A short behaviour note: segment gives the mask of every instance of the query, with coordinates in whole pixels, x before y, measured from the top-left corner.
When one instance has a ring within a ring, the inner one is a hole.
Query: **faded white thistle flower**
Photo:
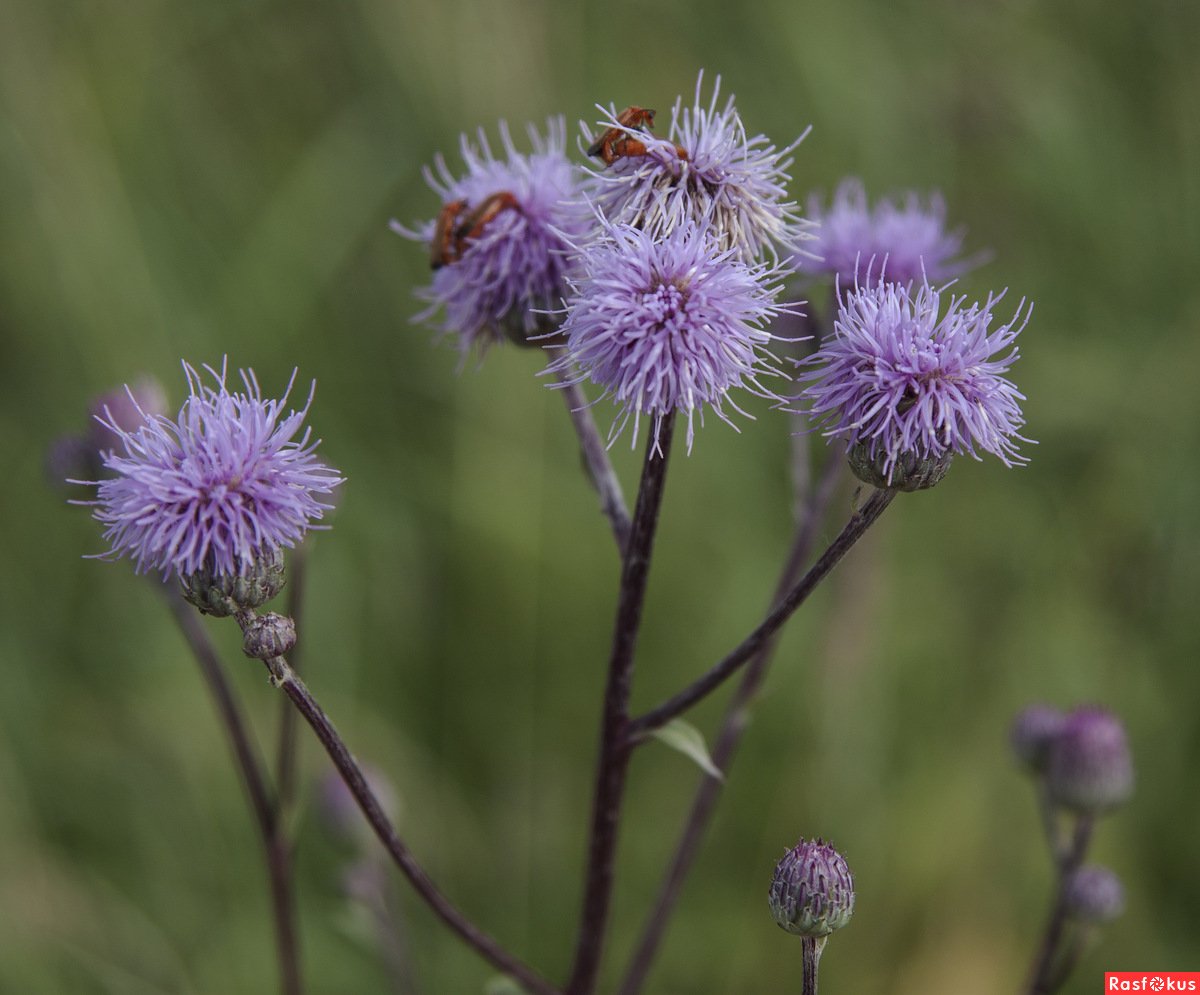
[[[644,110],[631,121],[629,113],[599,106],[601,135],[592,149],[602,145],[606,134],[621,136],[600,153],[606,165],[593,170],[586,194],[611,221],[643,229],[653,238],[660,239],[690,221],[708,224],[722,249],[732,249],[747,263],[759,258],[765,252],[786,255],[800,248],[808,226],[787,194],[792,153],[808,131],[780,150],[763,135],[749,136],[730,95],[722,107],[719,103],[720,77],[707,104],[702,101],[703,72],[698,77],[692,106],[685,107],[681,96],[674,105],[666,139],[653,135]],[[588,142],[594,137],[585,126]]]

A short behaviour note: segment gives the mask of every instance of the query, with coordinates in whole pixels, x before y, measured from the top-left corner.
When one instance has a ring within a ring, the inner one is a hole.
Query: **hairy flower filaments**
[[[840,183],[827,209],[816,195],[809,198],[808,213],[817,225],[816,239],[794,258],[798,268],[812,274],[832,274],[849,285],[867,267],[881,280],[903,283],[925,279],[936,284],[966,271],[984,260],[981,255],[959,260],[964,234],[962,230],[946,231],[945,202],[936,191],[925,202],[914,192],[905,193],[902,203],[881,197],[871,209],[862,181],[849,177]]]
[[[148,413],[140,426],[129,432],[108,415],[103,422],[119,440],[121,449],[104,453],[103,463],[113,477],[99,481],[93,516],[105,525],[110,557],[129,555],[138,571],[157,571],[186,578],[203,570],[234,576],[250,570],[260,558],[274,556],[281,548],[294,546],[331,505],[319,501],[343,480],[314,456],[317,444],[304,424],[312,394],[302,409],[283,412],[291,386],[281,399],[265,399],[252,371],[241,371],[245,392],[228,390],[225,371],[205,367],[215,384],[205,385],[199,372],[184,363],[190,393],[175,419]]]
[[[733,248],[718,249],[707,226],[689,221],[659,240],[646,231],[627,225],[602,222],[603,236],[586,247],[580,258],[580,276],[573,280],[563,328],[569,350],[556,367],[567,372],[576,364],[583,369],[577,380],[590,378],[622,407],[610,436],[616,438],[630,419],[646,415],[658,420],[671,411],[687,415],[689,448],[694,434],[693,415],[707,405],[727,423],[726,404],[740,411],[727,395],[738,386],[762,397],[775,398],[759,381],[760,375],[777,373],[762,350],[773,337],[762,324],[785,308],[773,303],[778,291],[779,269],[743,263]]]
[[[804,365],[811,367],[798,378],[806,386],[798,399],[825,434],[844,438],[848,452],[858,447],[889,485],[896,470],[911,461],[938,460],[962,453],[978,459],[983,451],[993,453],[1008,467],[1025,462],[1016,445],[1024,421],[1019,403],[1024,397],[1004,375],[1019,356],[1015,341],[1032,311],[1022,300],[1011,320],[995,329],[990,328],[999,295],[967,307],[964,298],[953,298],[940,317],[941,294],[924,283],[914,290],[894,283],[878,283],[846,291],[831,336]]]
[[[732,96],[719,108],[719,76],[707,105],[701,102],[702,73],[697,81],[693,105],[687,107],[677,98],[666,139],[641,131],[632,132],[645,147],[645,154],[619,157],[608,167],[593,171],[588,194],[608,218],[644,229],[655,237],[663,237],[689,221],[707,220],[720,247],[734,249],[744,261],[754,261],[765,251],[795,250],[806,236],[806,226],[788,197],[790,155],[805,135],[779,150],[763,135],[748,137]],[[607,110],[600,128],[623,128],[614,107]]]
[[[589,217],[577,193],[578,171],[564,155],[565,129],[562,119],[551,119],[544,138],[532,125],[528,130],[533,153],[519,153],[504,122],[499,125],[504,157],[496,158],[482,129],[474,142],[464,134],[459,144],[466,171],[460,179],[453,175],[440,155],[435,170],[425,169],[426,180],[444,203],[440,217],[410,230],[393,220],[392,228],[403,236],[431,245],[435,270],[432,283],[417,292],[430,305],[415,320],[428,320],[443,308],[442,330],[456,336],[463,352],[510,338],[520,342],[544,330],[545,309],[557,306],[564,294],[567,240],[582,235]]]

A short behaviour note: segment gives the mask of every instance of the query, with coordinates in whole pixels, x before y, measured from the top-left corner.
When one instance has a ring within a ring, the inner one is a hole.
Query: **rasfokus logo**
[[[1105,992],[1200,992],[1200,972],[1108,972],[1105,976]]]

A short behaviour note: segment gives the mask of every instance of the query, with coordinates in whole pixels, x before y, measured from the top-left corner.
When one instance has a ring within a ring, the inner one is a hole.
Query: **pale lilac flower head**
[[[130,556],[139,572],[154,571],[186,578],[203,570],[233,576],[249,571],[260,557],[294,546],[330,506],[316,496],[329,494],[343,479],[314,456],[317,445],[304,423],[313,394],[301,409],[284,412],[290,386],[282,399],[265,399],[252,371],[241,371],[245,392],[228,390],[224,365],[219,372],[205,366],[214,383],[208,387],[194,368],[184,362],[190,392],[176,418],[148,414],[135,428],[127,429],[108,413],[102,419],[119,441],[119,448],[104,454],[104,467],[114,476],[99,481],[93,516],[106,526],[105,537],[112,547],[105,557]]]
[[[939,460],[963,453],[979,459],[982,452],[991,452],[1008,467],[1025,462],[1016,445],[1024,420],[1018,403],[1025,398],[1004,375],[1019,355],[1014,341],[1028,320],[1030,310],[1022,300],[1011,320],[993,329],[993,311],[1003,294],[967,306],[964,298],[952,298],[941,315],[941,293],[924,283],[915,288],[879,282],[845,291],[833,333],[804,365],[812,368],[797,377],[805,386],[798,400],[826,435],[844,438],[848,452],[859,446],[890,484],[895,469],[911,459]]]
[[[431,284],[416,293],[430,305],[413,320],[429,320],[442,308],[441,330],[455,336],[463,353],[509,338],[521,342],[544,330],[545,310],[557,306],[565,292],[568,241],[580,237],[591,220],[578,192],[579,170],[565,157],[565,126],[562,119],[550,119],[544,137],[532,126],[527,129],[533,152],[519,153],[504,121],[499,124],[503,156],[496,157],[482,128],[474,140],[463,134],[459,147],[466,171],[457,178],[439,154],[433,170],[426,168],[425,179],[442,200],[444,213],[450,204],[459,208],[410,230],[394,220],[390,226],[401,235],[430,246],[437,263]],[[445,252],[433,242],[443,238]]]
[[[848,285],[867,267],[880,279],[900,283],[927,280],[936,284],[962,273],[984,261],[982,256],[959,259],[964,233],[962,229],[946,231],[945,204],[939,193],[933,193],[925,204],[915,192],[908,192],[900,203],[883,197],[871,209],[862,181],[849,177],[838,186],[828,209],[815,194],[809,198],[809,216],[819,225],[815,240],[793,259],[798,269],[809,273],[834,275]]]
[[[609,435],[614,440],[633,416],[635,437],[642,414],[658,420],[674,411],[687,415],[689,448],[694,435],[693,416],[707,405],[727,424],[726,404],[740,412],[728,393],[738,387],[762,397],[777,398],[758,381],[763,374],[777,374],[763,348],[774,338],[763,325],[786,308],[774,303],[782,273],[777,267],[743,263],[735,249],[717,247],[706,224],[689,220],[660,237],[626,224],[601,220],[603,235],[586,246],[580,256],[580,274],[573,278],[563,329],[569,351],[555,366],[562,373],[580,367],[576,382],[590,378],[623,408]]]
[[[661,238],[690,221],[708,219],[720,247],[733,250],[746,262],[755,261],[765,252],[790,254],[808,237],[806,224],[787,194],[792,153],[808,131],[780,150],[763,135],[749,136],[730,96],[723,106],[718,106],[719,76],[707,105],[701,99],[703,72],[698,76],[693,104],[684,108],[681,96],[674,105],[666,139],[636,129],[628,134],[645,144],[646,154],[620,157],[609,166],[593,168],[587,194],[610,220],[645,229],[652,237]],[[606,115],[599,123],[600,129],[621,128],[615,107],[599,108]]]
[[[1123,886],[1116,874],[1107,868],[1097,865],[1079,867],[1067,880],[1064,891],[1064,903],[1067,914],[1072,918],[1082,922],[1099,924],[1113,921],[1123,913],[1125,906],[1125,895]]]
[[[1055,803],[1077,812],[1099,814],[1118,806],[1128,799],[1134,788],[1134,770],[1124,728],[1119,719],[1104,708],[1084,706],[1071,713],[1050,749],[1046,773],[1048,790]]]
[[[1032,772],[1041,773],[1045,768],[1054,739],[1060,734],[1066,722],[1066,716],[1058,710],[1048,705],[1038,703],[1029,705],[1016,715],[1010,730],[1010,743],[1018,762]]]

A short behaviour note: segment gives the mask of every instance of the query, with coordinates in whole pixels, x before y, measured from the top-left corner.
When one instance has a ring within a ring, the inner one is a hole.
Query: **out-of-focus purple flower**
[[[1031,771],[1038,772],[1044,770],[1053,740],[1063,729],[1066,719],[1062,712],[1046,704],[1033,704],[1025,708],[1015,717],[1010,732],[1010,740],[1013,751],[1019,762]]]
[[[812,274],[833,274],[847,285],[868,268],[878,279],[901,283],[924,280],[937,284],[972,268],[984,260],[982,255],[959,259],[964,230],[946,231],[945,204],[939,193],[933,193],[925,204],[915,192],[907,192],[900,203],[883,197],[871,209],[862,181],[849,177],[839,185],[827,209],[818,195],[810,196],[808,208],[810,217],[819,224],[815,240],[793,259],[797,268]]]
[[[1066,883],[1064,897],[1067,912],[1072,918],[1089,923],[1107,923],[1117,918],[1124,912],[1125,902],[1124,889],[1118,876],[1107,868],[1095,865],[1078,868]]]
[[[693,416],[707,405],[728,424],[725,404],[741,412],[728,396],[733,388],[743,388],[761,397],[777,398],[758,381],[761,375],[777,374],[764,348],[774,336],[762,325],[786,307],[774,304],[782,271],[777,267],[742,262],[735,249],[716,246],[706,225],[689,220],[660,238],[643,229],[602,221],[603,235],[586,246],[580,257],[580,275],[573,279],[563,329],[569,350],[554,367],[568,374],[578,365],[577,382],[590,378],[623,408],[609,435],[614,440],[633,416],[635,439],[642,414],[658,420],[672,411],[687,415],[689,449],[693,439]]]
[[[852,875],[844,857],[834,848],[819,838],[812,841],[801,840],[778,862],[769,892],[769,905],[776,923],[787,932],[803,936],[823,937],[846,925],[854,913],[855,895]]]
[[[439,154],[433,170],[425,168],[426,180],[443,202],[442,216],[411,229],[393,220],[391,228],[405,237],[430,245],[435,267],[432,283],[417,292],[430,305],[413,320],[428,320],[443,308],[442,330],[457,337],[462,352],[509,338],[521,342],[545,330],[545,311],[558,305],[565,292],[568,242],[580,238],[592,220],[578,191],[579,171],[565,156],[565,126],[562,119],[550,119],[544,137],[531,125],[528,129],[533,153],[518,153],[505,122],[499,124],[504,157],[496,158],[482,128],[474,141],[464,134],[459,143],[466,174],[456,178]]]
[[[337,771],[332,769],[319,781],[316,802],[319,815],[330,832],[343,841],[357,845],[362,845],[373,840],[373,832],[350,789]],[[394,822],[398,819],[400,808],[399,798],[390,780],[376,767],[367,763],[363,768],[363,774],[373,793],[389,819]]]
[[[216,386],[205,386],[198,371],[184,362],[190,393],[176,419],[154,414],[130,430],[106,414],[104,423],[119,441],[119,448],[104,454],[104,467],[114,476],[99,481],[93,516],[106,526],[105,537],[112,547],[105,557],[131,556],[139,572],[154,570],[186,578],[202,571],[232,576],[251,570],[258,559],[273,557],[283,547],[294,546],[330,506],[319,501],[317,495],[329,494],[343,479],[313,455],[318,444],[303,425],[313,394],[300,411],[283,412],[292,383],[281,399],[265,399],[252,371],[241,371],[245,392],[229,392],[225,372],[206,367]]]
[[[1051,746],[1047,768],[1047,784],[1051,797],[1056,803],[1075,811],[1090,814],[1100,814],[1125,802],[1133,791],[1134,772],[1125,732],[1120,720],[1106,710],[1096,707],[1082,707],[1071,713]]]
[[[60,483],[68,478],[91,479],[103,475],[102,453],[120,446],[120,437],[109,428],[107,423],[111,420],[127,431],[135,430],[146,418],[167,413],[167,399],[163,387],[153,377],[144,377],[133,384],[107,393],[95,399],[90,407],[88,425],[83,434],[64,435],[53,442],[47,457],[47,473],[54,482]]]
[[[788,199],[790,156],[808,131],[780,150],[763,135],[749,137],[731,97],[719,108],[720,77],[706,106],[701,99],[703,72],[697,80],[693,105],[685,107],[680,96],[673,107],[667,139],[637,129],[628,133],[646,146],[645,155],[621,156],[607,167],[592,170],[588,194],[607,218],[646,230],[654,238],[661,238],[687,223],[707,219],[721,248],[733,249],[746,263],[758,259],[765,250],[786,254],[799,248],[809,224],[797,214],[796,204]],[[615,107],[602,108],[601,129],[622,128]]]
[[[958,453],[980,458],[980,452],[992,452],[1008,467],[1027,461],[1015,448],[1024,420],[1018,403],[1025,398],[1004,375],[1019,354],[1014,341],[1027,322],[1032,308],[1021,301],[1011,321],[991,330],[994,308],[1003,295],[990,295],[984,303],[965,306],[965,298],[953,298],[940,318],[940,293],[923,283],[914,291],[903,285],[879,282],[845,292],[832,334],[803,366],[812,367],[797,377],[806,386],[798,399],[826,435],[844,437],[848,451],[859,447],[889,484],[896,469],[910,460],[940,460]]]

